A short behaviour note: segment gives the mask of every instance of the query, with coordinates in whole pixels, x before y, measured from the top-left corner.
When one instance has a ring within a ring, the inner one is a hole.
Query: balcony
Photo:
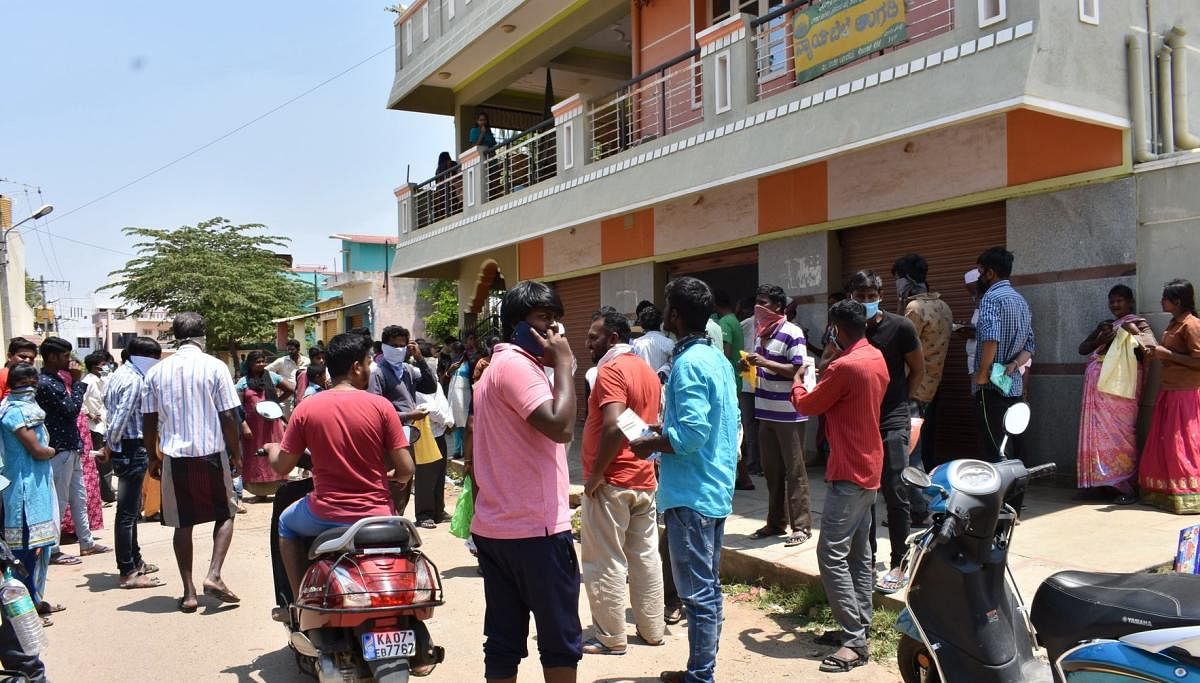
[[[998,16],[980,16],[996,5],[973,0],[871,0],[868,12],[824,17],[820,12],[839,3],[792,2],[761,17],[735,16],[696,34],[698,47],[654,67],[599,97],[579,93],[556,104],[553,117],[494,150],[473,147],[460,155],[456,172],[462,200],[443,201],[444,210],[421,211],[420,185],[398,187],[400,243],[393,273],[420,276],[447,262],[587,222],[599,220],[891,141],[995,116],[1023,107],[1115,128],[1127,127],[1127,95],[1120,76],[1125,66],[1119,48],[1133,15],[1116,17],[1102,31],[1073,17],[1060,0],[1010,0]],[[1093,55],[1086,81],[1062,73],[1061,63],[1076,63],[1085,55]],[[867,34],[858,44],[829,49],[851,29]]]

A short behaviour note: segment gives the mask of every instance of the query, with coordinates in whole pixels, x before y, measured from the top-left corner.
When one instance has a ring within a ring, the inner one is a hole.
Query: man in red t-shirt
[[[36,361],[38,354],[38,347],[35,343],[24,337],[13,337],[8,346],[6,363],[4,367],[0,368],[0,399],[6,397],[10,391],[7,382],[8,370],[18,364],[24,363],[32,365]]]
[[[402,485],[412,478],[415,468],[409,445],[396,411],[387,399],[366,391],[370,377],[372,342],[368,338],[348,333],[335,336],[327,346],[327,367],[335,386],[311,396],[294,410],[281,444],[266,445],[272,468],[282,476],[291,472],[306,449],[311,454],[314,491],[287,508],[279,517],[279,551],[294,595],[298,595],[299,585],[307,566],[305,541],[331,528],[346,527],[365,517],[396,515],[388,487],[389,477]]]
[[[599,371],[590,395],[582,445],[582,460],[586,482],[583,504],[582,573],[593,619],[594,638],[583,645],[584,654],[620,654],[626,651],[625,611],[630,588],[637,632],[647,644],[656,645],[663,643],[663,581],[658,546],[655,495],[657,485],[653,462],[636,458],[618,425],[618,417],[629,408],[649,425],[659,423],[661,384],[655,372],[629,345],[630,329],[627,318],[609,306],[594,314],[586,342]]]

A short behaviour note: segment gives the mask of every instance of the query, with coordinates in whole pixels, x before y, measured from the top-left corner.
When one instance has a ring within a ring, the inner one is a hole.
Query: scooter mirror
[[[407,439],[410,446],[416,443],[421,437],[421,432],[417,427],[409,426],[404,426],[403,428]]]
[[[1004,424],[1005,430],[1008,434],[1017,435],[1022,434],[1028,427],[1031,417],[1030,407],[1027,403],[1021,402],[1013,405],[1005,412],[1004,419]]]
[[[902,472],[902,480],[909,484],[923,489],[932,486],[932,481],[929,475],[924,471],[916,467],[909,467],[905,468]]]

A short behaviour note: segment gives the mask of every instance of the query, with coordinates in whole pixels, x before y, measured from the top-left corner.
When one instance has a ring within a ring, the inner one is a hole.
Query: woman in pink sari
[[[268,401],[282,404],[294,391],[294,383],[266,369],[267,363],[263,351],[254,350],[248,354],[244,366],[245,374],[235,385],[245,413],[245,424],[249,429],[249,435],[244,433],[241,441],[243,461],[242,474],[245,488],[254,496],[253,502],[258,502],[272,495],[288,477],[279,475],[271,468],[265,455],[258,455],[258,451],[267,443],[278,443],[283,437],[283,422],[279,419],[267,419],[258,414],[257,407],[260,402]]]
[[[1100,392],[1098,385],[1104,356],[1119,330],[1123,329],[1135,337],[1135,342],[1142,347],[1152,347],[1156,342],[1148,322],[1134,313],[1134,294],[1126,285],[1115,285],[1108,294],[1108,307],[1114,318],[1100,323],[1080,345],[1079,354],[1089,356],[1085,377],[1079,435],[1077,475],[1079,489],[1107,487],[1116,491],[1115,503],[1122,505],[1132,504],[1138,500],[1134,484],[1138,471],[1136,428],[1139,402],[1144,376],[1142,353],[1138,353],[1137,395],[1132,399]]]

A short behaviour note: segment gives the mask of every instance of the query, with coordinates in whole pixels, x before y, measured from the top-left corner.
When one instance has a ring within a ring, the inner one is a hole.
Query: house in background
[[[137,336],[146,336],[162,341],[170,339],[172,315],[164,309],[151,309],[140,311],[137,316],[131,315],[139,306],[114,297],[98,293],[93,295],[94,312],[92,316],[96,345],[95,349],[108,350],[116,356]]]
[[[26,304],[25,287],[25,251],[23,238],[17,229],[7,235],[7,253],[8,265],[6,282],[0,282],[0,286],[7,290],[9,302],[13,310],[10,314],[13,330],[4,329],[4,316],[0,316],[0,338],[5,340],[20,335],[32,335],[35,330],[33,309]],[[0,229],[7,229],[13,225],[12,202],[9,197],[0,195]]]

